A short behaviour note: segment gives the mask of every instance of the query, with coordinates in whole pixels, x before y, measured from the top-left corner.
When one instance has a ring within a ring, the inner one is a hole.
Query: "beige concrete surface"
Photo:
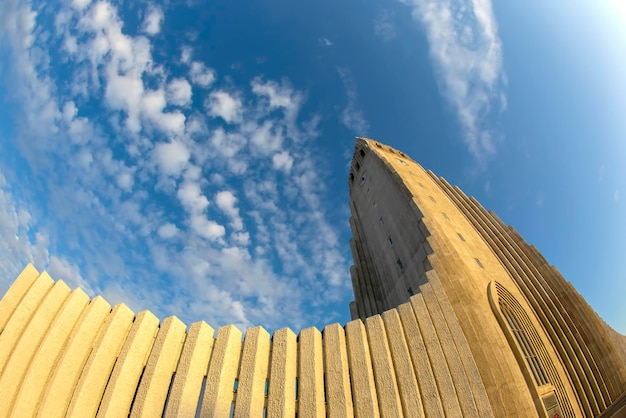
[[[285,327],[271,334],[261,327],[248,329],[242,343],[242,332],[230,324],[217,331],[201,321],[188,328],[174,316],[160,321],[148,310],[136,315],[122,303],[113,309],[100,295],[90,301],[86,294],[27,266],[0,302],[0,417],[124,417],[128,416],[207,417],[371,417],[431,417],[554,416],[555,410],[563,418],[620,415],[626,390],[626,338],[609,328],[553,266],[511,228],[455,187],[422,168],[403,153],[371,140],[357,139],[349,183],[352,238],[350,246],[356,264],[349,269],[356,299],[349,307],[354,319],[343,326],[331,323],[322,330],[307,327],[297,334]]]

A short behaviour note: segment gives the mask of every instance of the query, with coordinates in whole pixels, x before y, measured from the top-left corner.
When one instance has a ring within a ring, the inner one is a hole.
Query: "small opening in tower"
[[[397,266],[399,267],[400,271],[404,271],[404,267],[402,261],[399,259],[397,259]]]
[[[363,157],[365,156],[365,153],[363,149],[360,149],[359,152],[360,156]]]
[[[354,179],[354,174],[352,173],[350,173],[350,178],[349,176],[350,183],[353,183]]]
[[[478,258],[475,258],[475,260],[477,264],[480,268],[484,268],[484,267],[481,262]]]
[[[355,164],[355,166],[357,171],[361,170],[360,169],[360,165],[357,161]]]

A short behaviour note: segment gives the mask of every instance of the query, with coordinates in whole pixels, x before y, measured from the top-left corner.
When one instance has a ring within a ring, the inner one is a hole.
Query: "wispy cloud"
[[[341,113],[341,121],[349,130],[358,135],[366,135],[369,128],[369,124],[358,104],[358,96],[356,86],[351,73],[347,68],[338,68],[337,70],[345,88],[348,100],[347,104]]]
[[[396,32],[395,27],[392,21],[393,16],[388,10],[384,10],[373,20],[375,34],[384,40],[388,41],[392,39],[396,36]]]
[[[204,319],[216,326],[233,322],[244,328],[254,324],[298,327],[332,321],[331,300],[319,299],[326,292],[347,299],[349,291],[348,256],[343,240],[329,224],[330,210],[320,203],[330,200],[316,156],[317,114],[301,114],[306,95],[285,79],[278,81],[256,77],[240,87],[219,78],[209,65],[194,58],[193,50],[188,47],[170,62],[154,55],[151,36],[161,32],[163,17],[153,7],[143,11],[143,31],[135,36],[124,32],[125,22],[114,5],[105,1],[77,1],[69,6],[51,6],[47,12],[56,15],[57,28],[49,31],[31,3],[10,0],[0,9],[0,46],[10,52],[12,66],[7,68],[21,121],[5,148],[20,153],[25,165],[19,170],[34,191],[17,195],[7,178],[16,179],[15,166],[0,153],[0,231],[6,239],[0,245],[0,291],[28,260],[94,295],[102,292],[113,303],[128,302],[134,310],[151,309],[161,316],[175,314],[187,321]],[[362,126],[353,85],[344,80],[349,91],[348,120]],[[53,45],[71,45],[59,55]],[[66,64],[62,73],[54,68],[61,59]],[[28,136],[28,147],[19,137]]]
[[[323,47],[329,47],[333,45],[333,42],[329,40],[329,39],[325,37],[320,37],[322,38],[318,38],[318,45],[319,45]]]
[[[496,150],[494,134],[489,125],[490,114],[506,108],[504,88],[506,81],[502,61],[502,47],[497,29],[497,25],[490,0],[399,0],[412,8],[412,17],[424,27],[429,44],[430,52],[442,92],[456,113],[463,131],[464,138],[471,153],[479,160],[483,160],[494,154]]]
[[[160,8],[152,5],[148,11],[144,21],[143,28],[144,32],[150,35],[155,35],[159,33],[161,29],[161,25],[164,18],[164,14]]]

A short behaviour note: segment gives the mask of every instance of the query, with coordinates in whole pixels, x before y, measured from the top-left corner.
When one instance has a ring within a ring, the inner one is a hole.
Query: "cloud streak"
[[[358,104],[358,95],[355,84],[351,72],[345,68],[338,68],[337,70],[346,91],[348,102],[346,106],[341,113],[340,119],[344,126],[357,135],[365,136],[369,128],[369,124]]]
[[[413,17],[425,30],[429,45],[430,53],[442,93],[457,115],[463,132],[463,136],[471,154],[480,161],[484,161],[496,152],[494,133],[488,124],[491,113],[507,108],[504,90],[506,79],[503,68],[502,47],[498,34],[497,25],[490,0],[399,0],[411,8]]]

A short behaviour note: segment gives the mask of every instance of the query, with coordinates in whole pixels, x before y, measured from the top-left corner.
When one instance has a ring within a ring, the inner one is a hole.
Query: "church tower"
[[[435,331],[431,340],[425,342],[426,351],[433,370],[437,367],[437,344],[450,367],[450,356],[463,356],[459,347],[466,343],[477,368],[495,415],[518,416],[534,415],[554,417],[597,416],[622,395],[626,388],[626,339],[607,326],[576,291],[533,247],[526,244],[515,230],[506,226],[492,213],[487,211],[475,200],[423,168],[403,153],[370,139],[357,138],[349,179],[352,239],[350,243],[354,261],[351,272],[355,300],[349,305],[352,318],[366,318],[392,309],[408,301],[430,319]],[[448,329],[454,337],[439,332]]]

